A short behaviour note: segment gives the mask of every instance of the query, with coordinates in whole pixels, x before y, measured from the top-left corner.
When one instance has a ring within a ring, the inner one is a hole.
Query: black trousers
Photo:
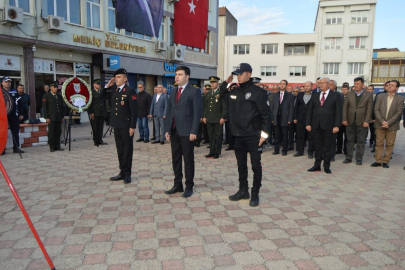
[[[183,174],[182,169],[182,158],[184,159],[185,169],[185,180],[186,188],[192,188],[194,185],[195,165],[194,156],[194,141],[190,141],[189,136],[181,136],[177,133],[176,129],[171,129],[171,141],[172,159],[173,169],[175,177],[174,182],[174,186],[178,186],[182,185]]]
[[[134,136],[130,136],[129,133],[129,128],[127,129],[119,129],[115,128],[114,131],[114,135],[117,151],[119,163],[120,173],[120,175],[125,175],[123,176],[127,177],[131,176],[133,153],[133,140]]]
[[[8,117],[8,118],[8,124],[13,137],[14,137],[13,142],[13,149],[15,149],[19,148],[20,144],[19,133],[19,121],[20,123],[18,116]]]
[[[156,131],[155,128],[154,117],[152,117],[153,131],[152,137],[155,138],[156,138],[156,133],[155,135]]]
[[[290,148],[294,149],[294,143],[296,132],[296,125],[295,123],[291,123],[290,125],[289,123],[288,138],[288,148]]]
[[[274,134],[274,129],[273,122],[272,124],[270,120],[270,132],[268,140],[269,144],[273,145],[271,144],[273,144]]]
[[[103,134],[104,120],[104,116],[94,116],[94,120],[91,120],[91,124],[93,129],[93,139],[94,143],[100,143],[104,140],[102,138]]]
[[[303,154],[306,141],[308,141],[308,154],[313,154],[314,148],[314,142],[313,138],[312,133],[307,131],[306,128],[305,122],[297,122],[296,126],[297,128],[297,143],[296,148],[298,153]]]
[[[60,143],[61,131],[61,122],[59,121],[51,121],[48,126],[48,143],[50,147],[51,150],[61,149]]]
[[[229,121],[227,121],[225,122],[226,136],[229,146],[228,144],[228,147],[233,148],[234,148],[235,144],[235,135],[234,137],[231,133]]]
[[[209,143],[210,149],[210,153],[208,154],[216,154],[220,155],[221,154],[222,144],[223,130],[223,126],[218,123],[207,123],[207,127],[210,140]]]
[[[370,138],[369,141],[370,145],[374,144],[376,142],[375,137],[375,132],[374,123],[369,123]]]
[[[261,186],[262,176],[262,170],[261,159],[262,147],[258,145],[260,138],[252,136],[244,137],[235,136],[235,154],[237,161],[239,176],[239,189],[248,189],[248,174],[247,159],[247,155],[249,152],[251,161],[253,173],[253,188],[258,190]]]
[[[274,143],[274,147],[275,151],[279,151],[280,149],[280,140],[282,140],[282,144],[283,148],[282,151],[286,153],[288,150],[288,136],[289,126],[286,126],[274,125],[275,137]]]
[[[331,155],[331,159],[332,157],[334,158],[336,154],[337,148],[336,149],[337,145],[337,139],[338,133],[333,133],[332,142]]]
[[[209,136],[207,126],[208,125],[203,123],[203,137],[205,142],[209,142]]]
[[[342,147],[343,148],[343,152],[346,153],[347,149],[346,150],[347,143],[346,130],[346,126],[342,125],[341,125],[337,134],[337,151],[342,151]],[[344,140],[343,138],[344,136]]]
[[[332,130],[323,130],[319,128],[311,131],[313,136],[315,151],[315,164],[313,164],[317,167],[320,167],[323,158],[324,161],[323,166],[328,169],[330,168],[331,152],[332,148],[332,144],[333,134]]]

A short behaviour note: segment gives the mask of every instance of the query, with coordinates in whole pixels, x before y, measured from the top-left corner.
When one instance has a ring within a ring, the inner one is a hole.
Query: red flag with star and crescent
[[[207,37],[208,25],[209,0],[181,0],[176,2],[174,7],[174,43],[189,46],[196,48],[205,49],[205,42]]]

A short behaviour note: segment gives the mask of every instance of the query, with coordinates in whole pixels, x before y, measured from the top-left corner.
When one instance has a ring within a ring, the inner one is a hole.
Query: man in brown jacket
[[[374,110],[376,119],[374,124],[376,131],[376,140],[375,155],[376,161],[370,167],[377,167],[382,165],[385,168],[389,168],[388,162],[389,164],[393,150],[397,132],[400,128],[400,124],[401,116],[404,104],[404,98],[396,93],[401,84],[397,81],[393,79],[390,83],[386,93],[382,93],[377,96]],[[384,142],[385,144],[385,154],[384,151]]]
[[[356,165],[362,165],[362,161],[364,153],[365,141],[368,134],[368,129],[373,108],[373,103],[372,94],[364,90],[364,80],[362,77],[354,78],[354,90],[348,93],[344,102],[343,111],[342,124],[346,126],[347,146],[347,152],[346,159],[342,162],[346,164],[352,162],[354,144],[357,143],[356,160]]]

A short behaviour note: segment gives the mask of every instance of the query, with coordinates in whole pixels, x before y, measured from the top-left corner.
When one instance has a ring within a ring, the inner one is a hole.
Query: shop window
[[[86,3],[87,9],[87,27],[95,28],[100,29],[100,0],[87,0],[87,5]]]
[[[22,8],[24,12],[29,13],[30,11],[30,9],[29,0],[9,0],[9,5],[12,6]]]
[[[47,17],[49,15],[54,15],[59,16],[64,18],[66,22],[68,22],[76,24],[81,24],[81,17],[80,0],[43,0],[43,16]]]

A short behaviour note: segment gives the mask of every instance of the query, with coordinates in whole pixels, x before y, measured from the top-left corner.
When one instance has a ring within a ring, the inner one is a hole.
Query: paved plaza
[[[388,270],[405,269],[405,129],[399,131],[390,168],[370,168],[374,155],[367,146],[363,166],[341,164],[345,156],[339,154],[331,167],[332,175],[305,172],[314,162],[305,157],[293,158],[291,150],[286,157],[271,155],[272,149],[266,149],[262,156],[263,178],[259,207],[251,208],[248,200],[236,202],[229,201],[228,196],[237,191],[238,183],[236,160],[233,151],[224,151],[218,160],[203,158],[209,152],[205,145],[195,150],[196,170],[194,195],[187,199],[182,198],[180,193],[170,196],[163,193],[174,184],[171,163],[170,144],[158,145],[134,143],[132,183],[124,186],[123,181],[113,182],[108,179],[118,173],[118,164],[113,136],[106,137],[107,146],[94,147],[92,140],[86,140],[90,129],[87,122],[73,129],[73,136],[78,139],[72,143],[72,151],[50,153],[49,148],[44,146],[27,148],[22,160],[10,151],[1,159],[49,253],[57,270],[66,269],[134,269],[139,270],[170,269],[224,269],[324,270]],[[50,269],[4,179],[0,175],[0,270]],[[248,178],[251,184],[252,175],[250,169]],[[137,130],[135,140],[140,136]]]

